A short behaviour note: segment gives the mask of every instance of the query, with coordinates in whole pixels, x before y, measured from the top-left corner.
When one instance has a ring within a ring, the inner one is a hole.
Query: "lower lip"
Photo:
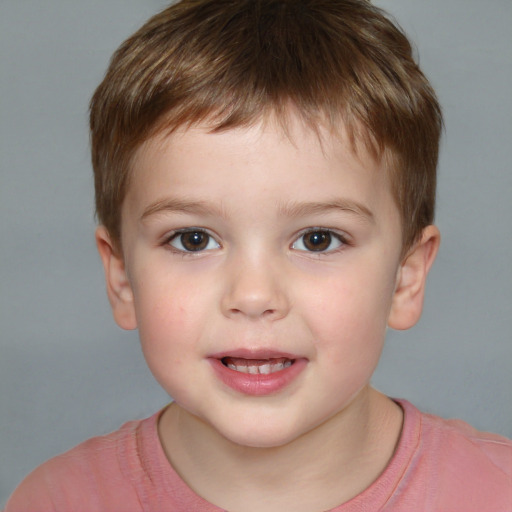
[[[239,372],[231,369],[224,365],[221,360],[213,358],[210,361],[216,374],[224,384],[236,391],[246,395],[257,396],[263,396],[277,393],[287,387],[292,381],[296,379],[305,368],[307,364],[307,359],[296,359],[291,366],[270,374],[251,374]]]

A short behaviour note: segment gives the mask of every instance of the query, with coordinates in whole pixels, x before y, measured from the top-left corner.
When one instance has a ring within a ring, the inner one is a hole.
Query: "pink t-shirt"
[[[462,421],[448,420],[421,413],[407,401],[397,401],[405,411],[403,431],[396,451],[387,468],[371,486],[348,502],[335,508],[332,512],[417,512],[424,511],[447,512],[512,512],[512,441],[497,435],[477,431]],[[157,413],[148,419],[130,422],[114,433],[91,439],[43,464],[24,480],[7,503],[5,512],[100,512],[170,511],[177,512],[222,512],[219,508],[209,503],[193,492],[177,474],[167,460],[157,436]]]

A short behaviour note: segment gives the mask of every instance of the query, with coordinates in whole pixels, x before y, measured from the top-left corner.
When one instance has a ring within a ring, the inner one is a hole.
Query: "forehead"
[[[248,207],[252,196],[282,204],[289,202],[322,201],[331,198],[352,196],[376,208],[390,198],[390,183],[383,163],[372,156],[363,143],[352,144],[349,134],[343,127],[335,132],[322,125],[313,127],[303,122],[300,118],[291,116],[286,123],[270,118],[246,127],[238,127],[214,132],[209,124],[202,124],[179,129],[170,134],[161,132],[144,143],[134,156],[126,202],[131,208],[144,209],[149,204],[169,196],[207,199],[232,206],[234,210]]]

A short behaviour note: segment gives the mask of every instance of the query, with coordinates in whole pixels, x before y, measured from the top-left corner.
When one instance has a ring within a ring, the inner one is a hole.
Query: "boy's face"
[[[112,279],[120,302],[112,307],[121,327],[139,329],[142,346],[149,367],[162,387],[183,407],[230,440],[247,446],[275,446],[287,443],[364,399],[371,376],[378,362],[401,271],[401,224],[385,171],[363,152],[357,158],[339,138],[322,131],[322,139],[295,119],[289,139],[274,123],[212,134],[200,126],[148,141],[137,153],[131,182],[122,210],[123,260],[116,261],[120,269]]]

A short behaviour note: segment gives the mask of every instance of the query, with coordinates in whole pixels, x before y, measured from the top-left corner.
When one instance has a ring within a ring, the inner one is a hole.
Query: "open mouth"
[[[232,352],[228,355],[220,353],[209,357],[210,363],[217,378],[225,385],[238,393],[250,396],[264,396],[277,394],[298,379],[307,366],[309,360],[304,357],[298,357],[293,355],[266,351],[252,351],[240,349]]]
[[[252,374],[261,374],[266,375],[278,372],[291,366],[295,361],[291,359],[283,357],[279,358],[261,359],[248,359],[232,357],[223,357],[221,361],[223,365],[230,369],[241,373]]]

